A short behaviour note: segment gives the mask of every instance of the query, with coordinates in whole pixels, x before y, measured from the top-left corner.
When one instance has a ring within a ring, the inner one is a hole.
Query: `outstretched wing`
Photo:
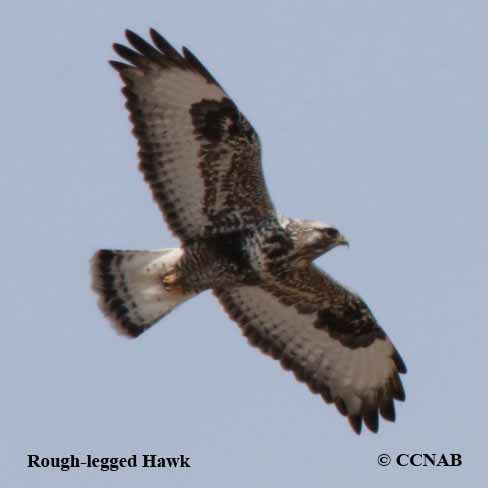
[[[373,432],[378,431],[378,412],[384,418],[391,421],[395,419],[394,399],[403,401],[405,397],[399,374],[407,372],[404,362],[367,307],[360,298],[341,286],[316,267],[312,265],[278,277],[271,276],[260,286],[246,286],[225,290],[220,288],[214,292],[231,318],[239,324],[250,343],[281,362],[284,368],[292,370],[298,380],[306,383],[313,392],[321,394],[326,402],[334,402],[340,412],[348,417],[352,427],[359,434],[363,422]]]
[[[151,188],[154,197],[173,232],[185,242],[203,235],[238,230],[275,213],[267,191],[262,173],[259,140],[256,132],[213,77],[188,49],[183,48],[183,54],[179,53],[152,28],[150,32],[154,47],[131,31],[126,31],[127,39],[135,50],[115,43],[114,50],[131,65],[111,60],[111,65],[118,71],[125,85],[123,89],[139,146],[140,169]]]

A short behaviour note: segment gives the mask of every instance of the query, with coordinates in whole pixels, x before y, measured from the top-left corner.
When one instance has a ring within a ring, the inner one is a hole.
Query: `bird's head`
[[[289,219],[287,229],[291,234],[296,247],[298,256],[306,259],[313,260],[323,254],[340,245],[350,246],[345,237],[334,227],[317,221]]]

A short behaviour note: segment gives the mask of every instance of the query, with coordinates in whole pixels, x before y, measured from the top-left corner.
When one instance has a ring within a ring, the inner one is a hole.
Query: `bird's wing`
[[[259,139],[253,128],[214,78],[189,50],[183,48],[181,55],[156,31],[150,30],[153,46],[131,31],[126,31],[127,38],[133,49],[114,43],[115,52],[131,64],[111,60],[111,65],[118,71],[124,83],[123,90],[139,147],[140,168],[172,231],[185,242],[203,235],[238,230],[275,214],[262,174]]]
[[[246,286],[227,289],[218,289],[214,292],[230,317],[238,323],[251,344],[280,361],[284,368],[292,370],[299,381],[305,382],[313,392],[321,394],[326,402],[333,402],[341,413],[347,416],[354,430],[359,434],[363,421],[370,430],[376,432],[378,428],[378,413],[387,420],[395,421],[394,399],[403,401],[405,396],[399,374],[406,372],[405,364],[389,339],[377,323],[369,309],[359,297],[341,286],[312,264],[310,267],[297,269],[282,276],[268,276],[260,286]]]

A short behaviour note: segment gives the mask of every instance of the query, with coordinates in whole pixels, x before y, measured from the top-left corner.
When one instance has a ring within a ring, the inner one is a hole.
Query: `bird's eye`
[[[337,238],[339,234],[339,232],[337,229],[333,228],[328,228],[324,230],[326,231],[324,232],[328,235],[327,236],[333,239]]]

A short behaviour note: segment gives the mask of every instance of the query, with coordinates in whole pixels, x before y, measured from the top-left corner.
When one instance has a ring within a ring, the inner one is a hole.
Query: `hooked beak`
[[[342,235],[339,235],[336,241],[337,245],[343,245],[349,247],[349,243],[345,237],[341,234]]]

